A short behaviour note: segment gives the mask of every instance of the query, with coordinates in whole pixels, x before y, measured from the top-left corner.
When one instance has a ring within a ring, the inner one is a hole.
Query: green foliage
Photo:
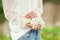
[[[43,40],[60,40],[60,27],[55,26],[52,28],[44,28],[42,34],[42,36]]]
[[[2,0],[0,0],[0,8],[2,8]]]
[[[6,20],[4,16],[2,4],[2,0],[0,0],[0,24],[1,24]]]
[[[0,24],[4,22],[6,19],[4,16],[4,13],[2,12],[0,12]]]
[[[60,0],[43,0],[44,4],[46,2],[51,2],[56,4],[60,3]]]
[[[0,13],[0,24],[1,24],[6,20],[3,13]]]
[[[11,37],[11,35],[9,34],[1,34],[0,36],[0,40],[12,40]]]
[[[43,3],[50,1],[48,0],[43,0]]]
[[[60,3],[60,0],[51,0],[49,1],[56,4]]]

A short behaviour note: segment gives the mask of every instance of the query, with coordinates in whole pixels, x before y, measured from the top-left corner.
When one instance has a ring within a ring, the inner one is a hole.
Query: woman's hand
[[[39,30],[41,27],[41,25],[39,24],[37,25],[33,28],[31,29],[35,30]]]
[[[28,20],[29,17],[31,19],[37,17],[36,13],[35,12],[31,12],[29,13],[25,16]]]
[[[30,28],[32,28],[32,25],[29,21],[26,25]]]
[[[25,16],[28,20],[29,19],[36,18],[37,16],[35,12],[31,12]],[[38,30],[42,27],[41,26],[40,24],[36,25],[33,29],[32,26],[32,25],[29,21],[26,25],[30,28],[32,28],[32,30]]]
[[[38,30],[42,27],[41,26],[40,24],[36,25],[33,29],[32,27],[32,24],[31,23],[27,23],[26,25],[33,30]]]

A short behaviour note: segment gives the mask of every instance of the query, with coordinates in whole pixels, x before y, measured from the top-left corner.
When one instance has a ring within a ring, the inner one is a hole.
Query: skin
[[[36,13],[32,12],[31,12],[25,16],[28,20],[29,19],[36,18],[37,17]]]
[[[37,16],[35,12],[31,12],[25,16],[27,19],[37,18]],[[33,29],[32,27],[32,24],[30,22],[26,24],[27,26],[34,30],[38,30],[42,27],[41,26],[40,24],[36,25]]]

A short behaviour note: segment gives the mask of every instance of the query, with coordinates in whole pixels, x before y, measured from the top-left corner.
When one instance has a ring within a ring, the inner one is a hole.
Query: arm
[[[27,18],[33,18],[38,15],[40,17],[43,12],[43,5],[42,0],[38,0],[38,4],[37,9],[36,7],[33,11],[26,15]],[[36,2],[34,5],[35,7]],[[33,17],[31,15],[32,13]],[[37,14],[37,15],[36,16],[36,14]]]
[[[41,0],[38,1],[38,6],[34,11],[38,16],[42,16],[41,15],[43,12],[43,1]]]
[[[38,3],[38,7],[34,10],[25,16],[27,18],[34,19],[32,18],[37,18],[42,21],[40,22],[42,23],[40,23],[42,27],[41,28],[43,27],[44,23],[41,17],[41,15],[43,12],[43,7],[42,0],[39,0]],[[28,24],[29,27],[31,27],[31,24]],[[37,14],[37,15],[36,16],[36,14]]]
[[[18,14],[14,11],[14,6],[15,8],[14,4],[15,6],[14,2],[11,1],[13,0],[2,0],[4,12],[6,19],[11,22],[17,22],[13,24],[18,24],[19,25],[18,19],[15,18],[19,18]]]
[[[13,12],[12,6],[10,0],[2,0],[3,6],[5,17],[6,17],[8,21],[12,21],[17,14],[18,13]]]
[[[43,1],[41,0],[38,1],[38,6],[34,11],[37,15],[37,16],[41,21],[40,25],[41,23],[41,30],[43,28],[45,24],[42,18],[41,17],[41,16],[43,12]]]

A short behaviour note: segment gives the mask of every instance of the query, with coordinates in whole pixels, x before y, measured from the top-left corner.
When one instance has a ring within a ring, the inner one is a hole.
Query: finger
[[[37,17],[36,13],[32,12],[28,14],[24,17],[29,18],[33,18]]]
[[[32,29],[34,30],[39,30],[41,27],[41,25],[39,24]]]
[[[34,15],[30,14],[26,16],[26,18],[30,18]]]
[[[32,16],[30,17],[32,18],[36,18],[38,16],[34,15]]]
[[[28,18],[33,19],[31,18],[36,18],[38,16],[32,15],[31,15],[26,18]]]
[[[27,23],[26,25],[31,28],[32,26],[32,24],[31,23]]]
[[[39,25],[38,23],[38,29],[42,28],[41,27],[40,23]]]
[[[32,15],[32,13],[29,13],[25,16],[29,17],[28,16]]]
[[[38,24],[39,27],[41,27],[41,24]]]
[[[31,29],[35,30],[38,30],[38,27],[36,26],[33,28]]]

